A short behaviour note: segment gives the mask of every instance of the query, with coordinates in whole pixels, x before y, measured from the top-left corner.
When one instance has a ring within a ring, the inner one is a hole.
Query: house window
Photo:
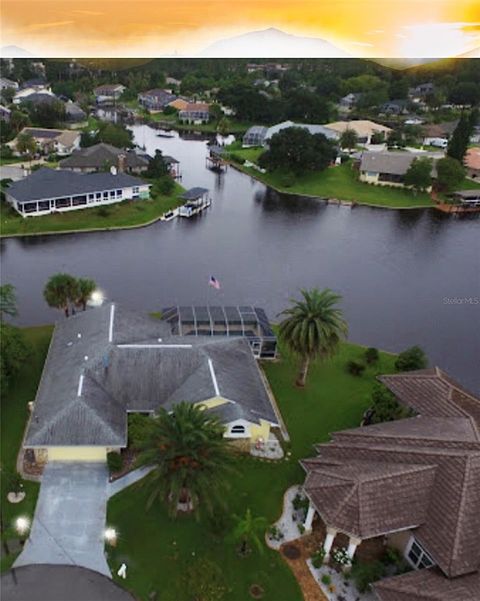
[[[406,558],[413,567],[417,569],[427,568],[432,566],[435,564],[431,558],[419,543],[413,538],[412,538],[406,550]]]
[[[115,190],[111,190],[110,192],[110,196],[111,198],[115,197]]]
[[[103,192],[103,199],[108,199],[108,191],[104,191],[106,192]]]
[[[101,192],[97,192],[95,195],[97,200],[100,200],[102,196],[102,193]]]
[[[121,197],[122,195],[122,190],[118,189],[120,190],[116,190],[116,195],[117,197]]]
[[[234,425],[231,429],[231,434],[245,434],[245,426],[241,425]]]
[[[134,186],[132,191],[134,195],[137,194],[139,194],[139,188],[138,186]]]

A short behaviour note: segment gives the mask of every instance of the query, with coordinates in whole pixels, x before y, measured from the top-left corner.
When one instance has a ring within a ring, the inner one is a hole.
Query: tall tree
[[[447,156],[437,161],[437,182],[440,189],[447,192],[451,192],[457,188],[462,182],[465,176],[465,170],[462,164],[457,160]]]
[[[64,273],[57,273],[49,279],[44,289],[44,298],[49,306],[63,310],[67,318],[70,314],[71,310],[74,311],[73,306],[76,302],[78,298],[78,284],[76,279],[71,275]]]
[[[450,140],[449,141],[447,151],[447,155],[452,158],[462,162],[466,153],[473,127],[472,126],[468,114],[463,112],[457,126],[454,131]]]
[[[20,154],[25,155],[30,159],[32,158],[35,153],[37,148],[36,143],[34,139],[30,134],[26,133],[22,133],[18,135],[16,145],[17,150]]]
[[[244,516],[234,516],[236,524],[232,532],[232,539],[239,543],[239,551],[240,555],[245,556],[251,551],[252,546],[255,546],[260,553],[264,553],[264,547],[262,543],[262,538],[265,532],[267,525],[267,520],[263,517],[258,516],[256,517],[253,516],[250,509],[248,508]]]
[[[77,278],[77,296],[75,302],[76,305],[81,307],[85,312],[87,305],[87,303],[91,296],[94,291],[96,290],[97,286],[95,281],[91,279],[85,278]]]
[[[7,323],[1,322],[0,325],[0,383],[3,391],[7,388],[12,379],[18,372],[28,356],[30,351],[23,334],[22,330]]]
[[[181,402],[170,412],[161,408],[141,446],[139,464],[155,466],[147,482],[151,489],[147,504],[147,508],[157,499],[164,501],[173,517],[177,515],[180,503],[193,510],[198,517],[202,509],[211,515],[217,506],[223,504],[228,475],[234,472],[234,454],[228,441],[224,436],[224,427],[217,417],[202,408],[189,403]]]
[[[5,284],[0,286],[0,321],[3,321],[4,315],[7,315],[13,317],[17,316],[18,313],[16,305],[16,298],[15,287],[11,284]]]
[[[432,182],[431,171],[432,173],[432,160],[426,157],[416,158],[413,160],[405,174],[404,181],[407,186],[411,186],[416,191],[424,191],[430,187]]]
[[[348,149],[349,151],[355,147],[358,141],[358,137],[355,131],[351,128],[347,128],[340,136],[340,145],[342,149]]]
[[[321,291],[315,288],[311,290],[301,290],[302,300],[292,299],[292,306],[281,313],[284,317],[279,327],[280,337],[289,349],[300,357],[301,364],[297,382],[298,386],[304,386],[306,382],[310,361],[318,357],[323,358],[331,355],[337,350],[340,340],[347,335],[348,328],[341,310],[336,306],[342,297],[328,288]]]

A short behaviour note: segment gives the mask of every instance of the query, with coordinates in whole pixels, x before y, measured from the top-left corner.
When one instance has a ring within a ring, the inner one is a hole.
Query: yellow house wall
[[[198,406],[202,406],[206,409],[211,409],[218,406],[222,405],[229,401],[227,401],[227,400],[219,396],[220,397],[213,397],[209,399],[199,402],[194,405]]]
[[[251,441],[256,442],[260,437],[265,441],[267,441],[269,437],[270,431],[270,423],[264,420],[260,420],[260,424],[251,424],[250,429]]]
[[[48,447],[48,461],[73,461],[100,462],[106,460],[106,447],[71,446],[69,447]]]

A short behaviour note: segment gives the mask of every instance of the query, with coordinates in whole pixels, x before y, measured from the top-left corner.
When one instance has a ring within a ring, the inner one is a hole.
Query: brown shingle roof
[[[480,601],[480,573],[471,574],[459,578],[447,580],[438,568],[430,568],[411,572],[383,580],[374,584],[374,590],[380,601]]]
[[[438,369],[433,369],[381,377],[382,381],[405,403],[421,412],[422,416],[334,433],[331,443],[317,445],[318,457],[301,462],[307,472],[305,489],[327,524],[363,539],[416,523],[415,535],[445,574],[451,578],[478,570],[480,565],[478,534],[480,530],[480,440],[476,418],[480,401]],[[336,486],[335,495],[329,495],[327,489]],[[408,523],[408,514],[415,518]],[[348,491],[345,482],[350,484]]]

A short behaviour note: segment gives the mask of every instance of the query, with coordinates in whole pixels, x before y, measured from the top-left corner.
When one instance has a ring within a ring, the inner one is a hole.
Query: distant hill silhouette
[[[35,55],[24,49],[14,45],[10,45],[8,46],[4,46],[0,48],[0,58],[35,58]]]

